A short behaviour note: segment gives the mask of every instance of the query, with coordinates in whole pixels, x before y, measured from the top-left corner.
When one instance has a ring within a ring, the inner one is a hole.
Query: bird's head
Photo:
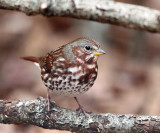
[[[88,63],[88,64],[92,63],[97,62],[98,57],[103,54],[105,54],[105,51],[101,49],[99,43],[92,39],[88,38],[79,38],[68,44],[68,49],[72,50],[72,54],[71,52],[70,56],[74,55],[74,59],[82,63]]]

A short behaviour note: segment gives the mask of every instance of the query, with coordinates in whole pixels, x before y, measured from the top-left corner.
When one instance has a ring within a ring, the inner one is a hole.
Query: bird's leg
[[[45,107],[48,103],[48,111],[50,111],[50,105],[51,103],[55,104],[55,101],[51,101],[51,99],[49,93],[49,88],[47,88],[47,94],[45,102]]]
[[[80,104],[77,98],[78,97],[74,97],[74,98],[76,101],[79,107],[77,110],[80,110],[86,117],[86,111],[85,111],[83,106],[81,105]]]
[[[48,103],[48,111],[50,111],[50,98],[49,93],[49,89],[47,87],[47,94],[45,102],[45,107]]]

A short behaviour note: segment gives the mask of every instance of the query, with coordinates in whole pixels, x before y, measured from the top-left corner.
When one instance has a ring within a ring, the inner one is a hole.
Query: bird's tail
[[[33,62],[38,63],[39,63],[39,58],[30,56],[26,57],[21,57],[22,59]]]

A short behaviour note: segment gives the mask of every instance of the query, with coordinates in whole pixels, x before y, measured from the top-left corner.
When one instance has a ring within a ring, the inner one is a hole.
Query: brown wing
[[[56,61],[57,58],[62,56],[62,52],[63,54],[62,50],[63,46],[54,51],[52,51],[46,55],[43,56],[39,58],[39,62],[41,69],[46,69],[44,70],[48,73],[50,73],[52,68],[53,68],[53,62]]]

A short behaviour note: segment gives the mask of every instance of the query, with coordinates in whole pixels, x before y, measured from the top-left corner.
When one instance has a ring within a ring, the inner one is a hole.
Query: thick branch
[[[158,116],[138,116],[132,115],[110,114],[100,114],[88,113],[85,117],[83,113],[82,113],[74,111],[67,109],[61,108],[55,105],[51,105],[51,111],[49,112],[47,111],[47,107],[45,107],[45,99],[41,97],[37,98],[38,99],[27,101],[23,100],[13,101],[5,101],[1,100],[0,103],[0,123],[9,124],[28,124],[34,125],[48,129],[53,129],[66,130],[74,132],[89,133],[100,132],[121,132],[125,133],[134,132],[141,132],[139,131],[148,132],[160,132],[160,117]]]
[[[113,24],[123,26],[129,28],[146,30],[152,32],[160,32],[160,11],[147,8],[147,7],[138,6],[134,5],[126,4],[118,2],[115,2],[111,0],[0,0],[0,9],[15,10],[23,11],[24,12],[29,15],[40,14],[42,14],[46,16],[58,16],[71,17],[81,19],[92,20],[100,22]]]

